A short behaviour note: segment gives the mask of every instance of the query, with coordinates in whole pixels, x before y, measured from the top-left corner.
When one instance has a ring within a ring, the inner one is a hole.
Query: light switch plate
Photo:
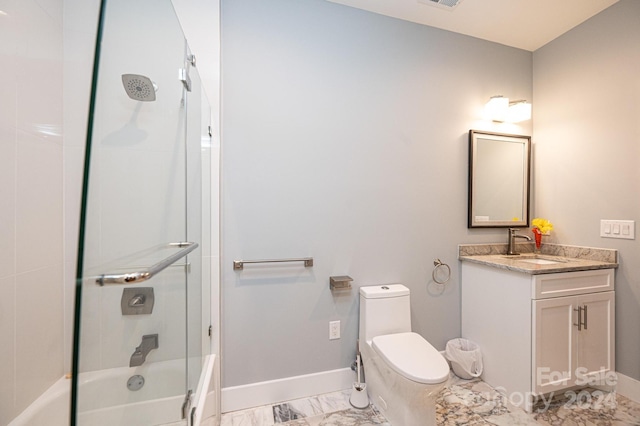
[[[628,239],[635,240],[635,221],[631,220],[601,220],[600,227],[600,236],[605,238]]]

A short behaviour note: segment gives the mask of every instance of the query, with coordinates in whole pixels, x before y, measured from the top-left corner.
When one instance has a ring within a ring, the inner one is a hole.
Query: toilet
[[[359,348],[363,362],[366,386],[370,400],[374,404],[393,426],[427,426],[436,425],[435,400],[440,391],[444,388],[449,376],[449,366],[443,356],[428,342],[420,335],[411,331],[410,308],[410,292],[408,288],[400,284],[360,287],[360,307]]]

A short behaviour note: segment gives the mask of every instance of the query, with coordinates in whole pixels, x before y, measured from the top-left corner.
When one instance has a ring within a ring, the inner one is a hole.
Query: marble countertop
[[[507,244],[469,244],[459,245],[459,260],[471,262],[533,275],[540,274],[616,268],[618,267],[617,257],[617,250],[554,244],[543,244],[540,250],[536,251],[533,243],[517,243],[517,251],[522,255],[507,256]],[[550,263],[542,264],[531,263],[535,259]]]

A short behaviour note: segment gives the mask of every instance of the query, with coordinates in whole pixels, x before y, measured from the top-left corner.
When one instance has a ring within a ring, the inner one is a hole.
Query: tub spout
[[[151,335],[144,335],[142,338],[141,344],[136,348],[134,352],[131,356],[129,366],[133,367],[142,365],[145,361],[147,356],[150,351],[159,347],[158,342],[158,334]]]

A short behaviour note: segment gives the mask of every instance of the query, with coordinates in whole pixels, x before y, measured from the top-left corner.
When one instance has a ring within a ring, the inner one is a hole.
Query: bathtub
[[[184,399],[184,393],[170,392],[170,389],[184,389],[184,359],[153,363],[145,366],[133,368],[126,367],[82,373],[80,379],[80,394],[78,424],[95,426],[187,424],[181,417],[181,409]],[[71,381],[63,377],[52,386],[15,419],[8,426],[69,426],[69,414]],[[196,408],[193,426],[200,426],[205,424],[215,424],[213,417],[220,416],[216,396],[217,379],[214,375],[216,360],[215,355],[210,355],[205,358],[198,388],[192,402]],[[139,374],[145,377],[145,385],[138,391],[127,390],[127,381],[133,374]]]

